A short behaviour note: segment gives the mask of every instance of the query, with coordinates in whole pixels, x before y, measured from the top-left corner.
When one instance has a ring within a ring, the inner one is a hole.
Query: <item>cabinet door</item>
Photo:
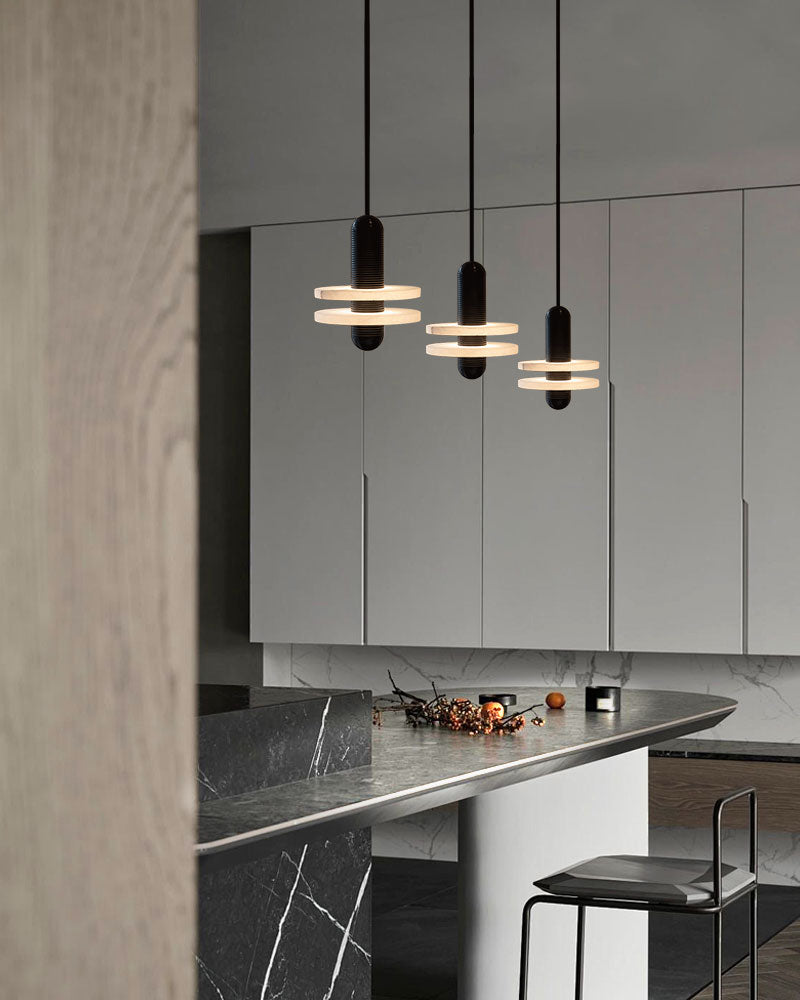
[[[203,230],[338,218],[359,214],[362,208],[363,162],[363,0],[306,0],[296,3],[277,3],[264,0],[201,0],[199,25],[200,179],[200,223]],[[372,3],[372,209],[375,214],[429,212],[467,207],[466,158],[468,51],[468,10],[463,0],[405,0],[402,4]]]
[[[744,374],[744,494],[747,505],[748,546],[747,551],[748,578],[746,606],[748,610],[747,651],[766,654],[800,654],[800,532],[797,527],[800,492],[800,340],[800,188],[748,191],[745,195]]]
[[[296,225],[252,229],[251,488],[251,639],[268,642],[353,643],[362,642],[362,355],[350,342],[349,328],[315,324],[314,286],[349,281],[349,222]]]
[[[610,375],[613,386],[613,644],[616,649],[736,653],[742,649],[741,351],[741,196],[738,192],[614,202],[611,207],[611,313]]]
[[[427,356],[424,323],[456,321],[456,275],[467,249],[467,217],[462,213],[384,219],[386,279],[389,283],[420,283],[423,324],[388,328],[381,348],[365,356],[364,435],[366,486],[367,574],[366,641],[372,644],[471,646],[480,644],[481,551],[481,451],[482,383],[460,377],[455,360]]]
[[[600,389],[574,393],[569,407],[560,412],[548,408],[543,393],[517,389],[517,358],[500,359],[489,367],[485,380],[484,453],[484,645],[490,647],[605,649],[608,643],[608,456],[607,435],[608,203],[564,206],[562,218],[562,301],[571,311],[574,356],[600,360]],[[555,212],[549,207],[496,210],[485,212],[485,251],[491,315],[520,323],[520,359],[544,358],[545,314],[555,302]]]

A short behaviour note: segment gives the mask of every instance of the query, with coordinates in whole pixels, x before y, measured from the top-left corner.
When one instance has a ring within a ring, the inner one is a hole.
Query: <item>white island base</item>
[[[459,1000],[518,1000],[522,908],[526,900],[538,892],[532,880],[602,854],[648,854],[648,750],[642,749],[542,776],[465,799],[459,803]],[[587,908],[583,1000],[648,1000],[648,914]],[[548,905],[533,908],[528,1000],[575,1000],[574,978],[577,908]]]

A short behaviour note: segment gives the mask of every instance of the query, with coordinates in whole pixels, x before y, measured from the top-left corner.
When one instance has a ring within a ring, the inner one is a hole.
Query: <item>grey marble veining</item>
[[[265,675],[271,683],[290,683],[297,686],[357,687],[385,693],[390,687],[386,670],[391,670],[399,686],[410,689],[426,686],[433,680],[441,687],[486,685],[490,687],[541,686],[556,688],[594,684],[618,684],[627,689],[668,690],[716,694],[737,700],[740,710],[717,726],[708,736],[738,740],[800,742],[800,657],[504,649],[301,645],[265,647]]]
[[[368,764],[371,758],[371,700],[369,692],[218,685],[200,685],[198,729],[198,799],[204,802]]]
[[[407,726],[401,714],[385,713],[383,727],[373,729],[373,760],[368,766],[200,805],[197,851],[202,863],[215,864],[215,856],[256,857],[266,840],[287,843],[312,834],[315,827],[338,830],[360,827],[460,799],[521,780],[651,744],[672,737],[708,728],[733,711],[737,704],[730,699],[665,692],[626,692],[620,714],[585,713],[580,691],[567,689],[567,707],[562,711],[546,711],[547,724],[541,728],[529,725],[514,736],[473,737],[436,728]],[[514,688],[521,707],[545,700],[545,688]],[[449,695],[465,695],[477,701],[479,689],[448,690]],[[230,859],[216,858],[216,863],[228,863]]]
[[[261,1000],[280,997],[284,1000],[350,1000],[355,997],[365,1000],[370,996],[371,966],[370,836],[368,831],[353,831],[328,840],[321,840],[269,855],[251,863],[201,875],[199,887],[199,908],[197,974],[199,1000]]]
[[[198,879],[198,946],[196,958],[199,1000],[362,1000],[369,1000],[371,976],[371,926],[370,907],[371,831],[361,829],[296,843],[283,851],[279,845],[244,864],[201,870]],[[221,802],[227,796],[267,789],[370,764],[371,757],[371,698],[369,692],[288,688],[201,685],[198,700],[199,770],[200,802]]]

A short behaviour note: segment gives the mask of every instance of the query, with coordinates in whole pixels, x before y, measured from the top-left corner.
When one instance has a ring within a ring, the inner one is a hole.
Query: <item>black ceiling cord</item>
[[[561,0],[556,0],[556,140],[555,145],[556,197],[556,306],[548,311],[546,319],[546,361],[551,362],[566,362],[571,360],[571,317],[569,311],[561,305]],[[546,401],[551,408],[558,410],[566,408],[571,400],[571,392],[546,390]],[[546,377],[548,381],[556,381],[570,380],[571,372],[548,371]]]
[[[486,340],[490,336],[508,336],[518,332],[517,323],[486,323],[486,273],[483,265],[475,260],[475,9],[474,0],[468,0],[469,47],[468,56],[469,67],[468,78],[468,229],[469,260],[459,267],[457,285],[458,323],[429,324],[426,331],[433,336],[457,335],[457,341],[428,345],[426,351],[429,355],[456,358],[459,372],[466,379],[478,379],[485,373],[487,357],[509,356],[518,353],[517,345]]]
[[[474,0],[469,0],[469,76],[468,81],[469,217],[469,260],[459,268],[457,290],[459,325],[484,325],[486,321],[486,274],[482,264],[475,261],[475,207],[474,126],[474,51],[475,47]],[[468,379],[480,378],[486,370],[486,357],[458,357],[459,374]],[[477,347],[486,345],[486,336],[472,336],[459,334],[458,346]]]
[[[474,0],[470,0],[469,5],[469,248],[470,262],[474,262],[474,200],[475,175],[474,164]]]
[[[384,236],[382,222],[370,214],[370,189],[371,175],[370,166],[371,144],[371,41],[370,0],[364,0],[364,24],[363,47],[364,87],[364,214],[354,221],[351,232],[351,284],[353,288],[382,288],[384,284]],[[384,326],[351,326],[351,339],[356,346],[365,351],[375,350],[384,340]],[[376,313],[384,311],[384,303],[379,301],[354,301],[351,306],[354,312]]]
[[[364,5],[364,162],[364,197],[365,205],[364,214],[369,217],[370,211],[370,165],[371,143],[371,38],[370,11],[370,0],[365,0]]]
[[[383,341],[385,325],[416,323],[421,319],[420,311],[392,306],[386,310],[384,303],[420,297],[421,290],[418,286],[402,285],[386,286],[384,280],[384,232],[381,220],[371,215],[371,33],[370,0],[364,0],[363,18],[364,154],[364,214],[354,221],[351,228],[351,282],[349,286],[325,286],[315,289],[316,298],[344,301],[350,299],[350,309],[341,308],[320,310],[315,313],[315,320],[320,323],[350,325],[352,342],[363,351],[375,350]],[[371,318],[360,321],[360,314],[368,314]],[[347,293],[358,292],[362,293],[351,298]],[[374,314],[376,323],[370,322]]]

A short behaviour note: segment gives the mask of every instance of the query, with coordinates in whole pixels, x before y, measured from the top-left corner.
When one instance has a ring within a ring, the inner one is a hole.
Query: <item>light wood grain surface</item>
[[[650,825],[660,827],[710,828],[714,802],[731,790],[749,786],[757,787],[758,795],[759,829],[763,831],[795,831],[800,829],[800,764],[756,761],[672,758],[650,757]],[[734,802],[725,809],[723,823],[734,828],[746,828],[749,822],[747,802]]]
[[[196,505],[195,182],[195,15],[192,0],[87,0],[76,5],[49,0],[1,0],[0,13],[0,333],[2,340],[0,432],[0,635],[0,996],[21,1000],[57,996],[65,1000],[187,1000],[193,994],[194,880],[191,850],[193,827]]]

